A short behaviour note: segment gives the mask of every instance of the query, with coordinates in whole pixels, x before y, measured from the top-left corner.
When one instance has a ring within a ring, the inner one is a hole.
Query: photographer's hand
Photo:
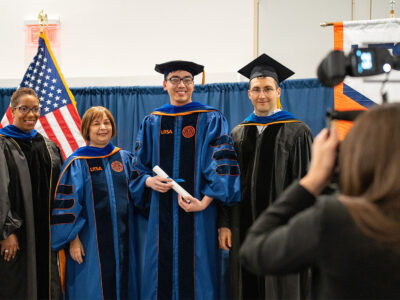
[[[305,177],[300,180],[300,184],[315,196],[319,195],[329,182],[334,170],[339,142],[338,134],[336,128],[332,125],[330,132],[327,129],[323,129],[316,137],[312,146],[312,158],[310,168]]]

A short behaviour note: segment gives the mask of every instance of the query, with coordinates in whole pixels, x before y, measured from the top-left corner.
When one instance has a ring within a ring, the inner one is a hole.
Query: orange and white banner
[[[338,22],[334,24],[334,50],[344,50],[346,56],[353,48],[385,48],[390,50],[393,55],[400,56],[400,18],[391,18],[363,21],[358,21]],[[357,110],[366,109],[375,104],[381,104],[382,100],[381,93],[382,83],[386,78],[387,74],[370,77],[354,77],[346,76],[344,82],[334,88],[334,96],[335,110]],[[393,70],[388,76],[388,80],[385,86],[389,102],[400,102],[400,71]],[[351,126],[351,122],[340,122],[339,129],[339,133],[343,136]]]

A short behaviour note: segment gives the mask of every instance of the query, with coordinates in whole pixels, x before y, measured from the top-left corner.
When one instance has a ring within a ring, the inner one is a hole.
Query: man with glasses
[[[232,209],[231,224],[233,242],[231,260],[233,298],[238,299],[303,299],[307,293],[300,281],[307,278],[300,278],[296,275],[264,278],[253,275],[240,266],[238,259],[238,247],[243,241],[247,230],[263,210],[267,208],[292,181],[306,174],[311,154],[312,135],[310,130],[306,124],[298,120],[290,113],[279,108],[278,99],[282,92],[278,84],[295,73],[265,54],[263,54],[241,69],[239,73],[250,79],[248,94],[254,108],[254,112],[232,130],[232,134],[241,171],[241,188],[242,200],[240,204]],[[220,233],[231,234],[228,229],[222,228]]]
[[[146,238],[144,269],[141,293],[142,299],[219,299],[218,274],[217,270],[218,260],[217,229],[216,225],[217,205],[232,205],[240,200],[240,187],[239,169],[232,141],[229,135],[227,122],[222,114],[212,107],[191,100],[194,89],[193,77],[203,71],[203,66],[187,61],[173,61],[156,65],[155,70],[164,75],[163,88],[170,96],[170,103],[158,108],[143,120],[138,135],[136,146],[136,163],[132,178],[131,188],[134,193],[134,198],[138,205],[151,205]],[[153,175],[152,168],[157,165],[194,197],[183,198],[172,190],[172,180]]]

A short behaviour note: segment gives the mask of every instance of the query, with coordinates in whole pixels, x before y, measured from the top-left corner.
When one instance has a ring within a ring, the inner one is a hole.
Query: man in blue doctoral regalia
[[[229,135],[227,122],[222,114],[214,108],[192,101],[191,97],[194,89],[194,76],[203,71],[203,66],[188,61],[173,61],[156,65],[155,70],[164,75],[163,87],[170,97],[170,104],[162,106],[146,116],[141,125],[136,144],[136,162],[132,184],[135,201],[149,204],[150,210],[146,244],[142,292],[142,299],[218,299],[218,280],[217,276],[218,256],[217,227],[216,223],[217,205],[231,205],[239,201],[239,169],[232,141]],[[183,200],[172,189],[171,179],[166,180],[153,174],[151,169],[158,164],[166,173],[180,183],[193,197],[187,197]]]

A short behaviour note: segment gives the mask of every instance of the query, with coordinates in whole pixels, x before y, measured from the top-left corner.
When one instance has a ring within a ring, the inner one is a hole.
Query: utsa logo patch
[[[123,166],[121,162],[117,161],[113,161],[111,164],[111,169],[116,172],[118,172],[118,173],[123,171]]]
[[[162,135],[169,134],[173,134],[173,131],[170,129],[164,129],[166,130],[161,130],[160,133]]]
[[[186,138],[190,138],[194,136],[196,132],[195,128],[192,126],[185,126],[182,130],[182,135]]]
[[[90,172],[96,172],[103,171],[103,168],[100,166],[92,166],[94,167],[90,167]]]

